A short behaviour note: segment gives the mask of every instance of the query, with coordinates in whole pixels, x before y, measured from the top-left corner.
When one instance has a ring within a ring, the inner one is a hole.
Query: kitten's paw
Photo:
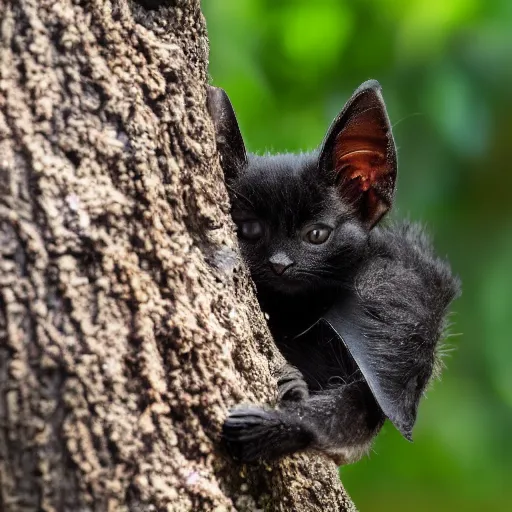
[[[278,402],[287,401],[299,402],[305,400],[309,397],[309,392],[307,384],[304,379],[302,373],[296,368],[288,364],[285,364],[278,374]]]
[[[272,456],[273,446],[273,440],[276,433],[281,429],[281,423],[275,411],[262,409],[257,407],[241,407],[231,411],[223,426],[222,435],[223,442],[231,456],[235,459],[244,462],[251,462],[261,458],[267,458]]]

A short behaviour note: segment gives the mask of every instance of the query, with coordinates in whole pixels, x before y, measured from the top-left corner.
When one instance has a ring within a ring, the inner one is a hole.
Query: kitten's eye
[[[263,226],[261,222],[257,220],[249,220],[251,221],[246,221],[238,223],[238,233],[240,237],[249,240],[256,240],[260,238],[263,234]]]
[[[331,228],[324,226],[315,226],[307,231],[303,236],[304,240],[310,243],[315,244],[322,244],[327,241],[329,237],[332,230]]]

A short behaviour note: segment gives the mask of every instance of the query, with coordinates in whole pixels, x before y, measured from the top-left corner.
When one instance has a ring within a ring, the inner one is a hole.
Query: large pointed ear
[[[354,93],[332,124],[324,140],[320,154],[319,166],[322,172],[326,172],[335,179],[341,194],[355,206],[361,218],[370,230],[392,206],[397,168],[396,159],[396,151],[391,127],[382,96],[380,84],[374,80],[369,80],[361,85]]]
[[[238,174],[247,165],[247,158],[246,151],[242,136],[240,132],[234,110],[224,89],[208,86],[207,93],[207,107],[214,124],[216,135],[216,139],[217,149],[219,153],[226,181],[230,181],[237,178]]]

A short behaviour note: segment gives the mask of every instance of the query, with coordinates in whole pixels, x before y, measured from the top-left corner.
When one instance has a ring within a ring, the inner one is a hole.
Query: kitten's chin
[[[305,294],[312,291],[312,287],[302,282],[299,282],[290,280],[286,282],[276,282],[266,288],[270,291],[277,292],[286,295],[292,295]]]
[[[283,276],[277,277],[271,280],[267,280],[263,283],[259,283],[255,280],[258,289],[270,293],[277,293],[288,296],[295,296],[312,294],[322,290],[326,291],[329,289],[334,288],[331,283],[326,283],[322,281],[313,279],[307,280]]]

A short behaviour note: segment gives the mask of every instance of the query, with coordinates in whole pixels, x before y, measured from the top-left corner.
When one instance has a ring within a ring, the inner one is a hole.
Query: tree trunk
[[[1,0],[0,9],[0,511],[193,511],[258,510],[306,511],[354,510],[339,482],[334,464],[321,456],[299,455],[271,464],[239,466],[223,454],[218,442],[219,429],[229,408],[242,401],[271,403],[277,391],[270,373],[283,362],[271,340],[241,262],[228,214],[228,201],[215,149],[213,128],[205,108],[208,42],[199,0],[129,2],[125,0]]]

